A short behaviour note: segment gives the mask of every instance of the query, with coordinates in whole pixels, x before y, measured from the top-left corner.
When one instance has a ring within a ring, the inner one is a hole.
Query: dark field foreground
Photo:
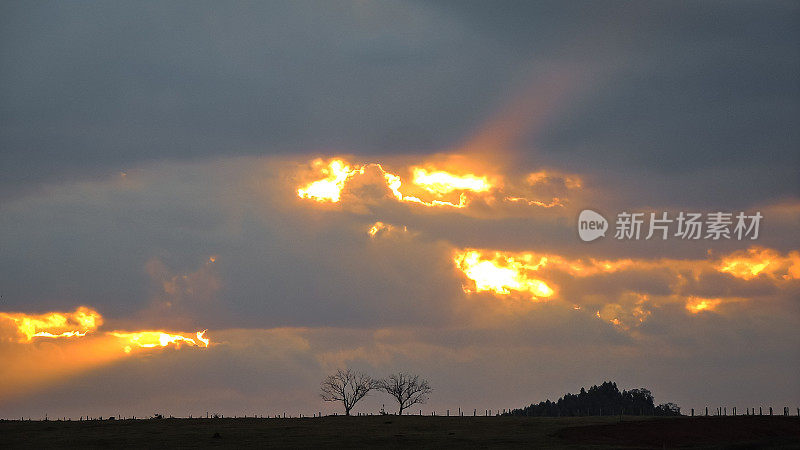
[[[66,422],[52,421],[0,421],[0,448],[17,448],[92,447],[96,448],[251,447],[327,447],[331,448],[396,447],[463,447],[604,448],[708,448],[725,447],[748,448],[800,448],[800,421],[797,417],[767,416],[650,418],[630,417],[592,417],[570,418],[385,416],[345,417],[337,416],[323,418],[259,419],[251,418],[134,420]]]

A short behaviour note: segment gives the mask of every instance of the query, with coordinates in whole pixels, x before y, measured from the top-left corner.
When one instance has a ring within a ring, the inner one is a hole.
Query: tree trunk
[[[350,409],[346,409],[346,416],[350,416]]]
[[[399,410],[399,411],[398,415],[402,416],[402,413],[404,408],[401,406]]]

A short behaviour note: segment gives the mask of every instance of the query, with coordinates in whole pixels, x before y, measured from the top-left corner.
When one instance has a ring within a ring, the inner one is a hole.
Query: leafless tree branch
[[[404,410],[416,404],[422,404],[426,402],[432,389],[426,380],[420,380],[419,376],[401,372],[390,375],[389,378],[379,381],[377,387],[381,390],[389,394],[397,400],[399,404],[399,415],[402,415]]]
[[[339,369],[336,374],[329,375],[321,384],[321,396],[324,401],[338,402],[342,402],[345,409],[345,414],[349,416],[350,412],[354,405],[371,391],[377,387],[377,383],[369,375],[349,369],[343,370]]]

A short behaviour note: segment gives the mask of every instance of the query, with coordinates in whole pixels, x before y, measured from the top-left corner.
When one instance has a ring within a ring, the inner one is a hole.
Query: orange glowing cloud
[[[456,184],[445,184],[443,180],[450,179],[460,180],[462,178],[443,172],[438,172],[439,183],[424,175],[419,185],[423,190],[434,193],[437,197],[454,192],[458,192],[458,204],[447,200],[435,199],[425,201],[416,196],[404,194],[400,191],[402,184],[401,177],[384,171],[384,178],[395,199],[402,202],[428,207],[445,206],[443,207],[463,208],[467,207],[468,199],[464,191],[473,190],[459,187],[463,182]],[[376,166],[383,170],[383,169],[378,163]]]
[[[720,259],[716,266],[720,272],[727,273],[735,277],[748,280],[762,276],[780,280],[795,280],[800,279],[800,251],[791,251],[785,256],[772,249],[761,247],[752,247],[748,249],[733,253]]]
[[[472,174],[456,175],[440,170],[427,170],[423,168],[415,167],[413,170],[413,183],[429,192],[438,195],[448,194],[454,191],[462,191],[485,192],[492,188],[492,184],[488,180],[486,176],[477,176]]]
[[[750,301],[745,297],[725,296],[717,298],[698,297],[692,294],[699,289],[719,291],[718,277],[710,276],[715,273],[726,273],[745,280],[764,277],[781,290],[797,278],[797,251],[783,255],[772,249],[754,247],[718,258],[688,260],[668,259],[635,259],[627,258],[612,260],[588,258],[570,258],[552,253],[514,252],[468,248],[455,250],[453,259],[455,267],[465,281],[461,286],[466,293],[485,292],[499,298],[521,296],[537,301],[546,300],[566,300],[565,306],[579,311],[589,304],[597,308],[597,317],[621,330],[630,331],[647,320],[651,313],[649,305],[682,304],[688,313],[717,312],[720,305]],[[601,286],[607,286],[610,281],[616,286],[607,295],[600,292],[586,292],[577,286],[586,286],[586,282],[578,279],[612,274],[629,272],[617,281],[597,279]],[[655,294],[659,289],[649,292],[636,281],[640,277],[659,278],[658,283],[669,288],[669,292]],[[632,283],[628,287],[617,283]]]
[[[104,366],[133,356],[133,349],[153,351],[157,349],[143,346],[150,344],[158,344],[153,347],[162,348],[169,345],[177,348],[179,343],[193,345],[187,341],[195,341],[194,347],[206,347],[210,342],[201,332],[194,338],[158,332],[156,337],[148,332],[138,332],[122,337],[114,336],[120,333],[105,333],[88,335],[79,339],[47,340],[36,340],[24,343],[16,343],[0,342],[0,351],[4,364],[0,365],[0,401],[24,395],[38,389],[60,383],[72,376]],[[140,334],[137,342],[130,342]],[[162,338],[160,334],[166,334],[167,338]]]
[[[408,232],[408,228],[406,226],[400,227],[382,222],[377,221],[368,229],[367,233],[371,238],[375,238],[376,236],[381,235],[397,232],[397,231]]]
[[[98,328],[103,324],[103,317],[94,309],[83,306],[72,312],[53,312],[42,314],[10,313],[0,312],[0,335],[9,339],[0,339],[0,351],[4,364],[0,365],[0,400],[21,395],[44,386],[59,382],[70,376],[105,365],[126,357],[135,349],[153,349],[171,346],[178,348],[184,345],[203,348],[210,346],[210,340],[205,336],[206,330],[191,334],[185,334],[163,331],[99,332]]]
[[[298,198],[313,200],[318,203],[338,203],[343,201],[343,192],[357,179],[356,185],[367,183],[379,183],[388,197],[400,202],[424,207],[467,208],[473,199],[482,199],[485,204],[494,204],[499,201],[547,208],[564,205],[565,200],[558,196],[545,194],[546,200],[531,198],[532,192],[508,193],[504,191],[502,176],[491,174],[488,168],[485,173],[479,173],[480,162],[465,159],[456,155],[450,155],[438,164],[430,162],[420,165],[405,166],[401,172],[411,174],[404,184],[402,176],[386,170],[381,163],[353,164],[342,158],[333,158],[329,160],[317,159],[311,162],[310,168],[314,178],[301,184],[296,190]],[[545,184],[549,192],[564,192],[581,186],[580,178],[542,171],[536,176],[545,177],[533,184]],[[357,199],[361,194],[351,191],[349,199]],[[551,181],[559,179],[559,184]]]
[[[35,315],[23,313],[10,313],[0,312],[0,325],[5,335],[9,334],[18,336],[17,343],[32,343],[37,338],[85,338],[89,332],[95,332],[103,323],[103,317],[96,311],[82,305],[73,312],[53,312]],[[185,345],[201,347],[208,347],[211,341],[205,337],[206,329],[189,335],[165,331],[144,331],[126,332],[116,331],[100,333],[104,335],[123,340],[118,347],[130,353],[130,347],[148,348]]]
[[[101,315],[92,309],[82,306],[71,312],[53,312],[35,315],[20,313],[10,313],[0,312],[0,318],[14,323],[21,342],[28,342],[37,337],[52,338],[84,337],[88,332],[95,331],[103,322]]]
[[[322,203],[338,203],[341,199],[342,192],[345,187],[354,177],[365,174],[367,169],[376,171],[380,174],[385,187],[396,200],[421,206],[434,207],[440,206],[462,208],[466,206],[468,200],[464,192],[487,192],[491,187],[486,177],[481,177],[471,174],[455,174],[433,169],[414,168],[414,177],[411,184],[417,187],[422,191],[434,194],[437,198],[426,201],[415,195],[409,195],[401,192],[402,182],[401,177],[385,170],[381,164],[375,163],[363,165],[352,165],[340,158],[334,158],[326,163],[321,159],[312,161],[312,167],[322,178],[311,182],[297,189],[297,194],[299,198],[311,199]],[[458,202],[440,199],[443,194],[458,193]]]
[[[373,224],[368,231],[368,233],[370,237],[374,237],[377,233],[381,231],[387,230],[389,229],[387,225],[382,222],[378,221]]]
[[[163,331],[111,332],[107,334],[120,339],[121,339],[124,345],[124,351],[129,354],[133,348],[146,348],[165,347],[169,345],[174,345],[177,349],[182,345],[201,347],[208,347],[210,340],[205,337],[206,330],[195,332],[194,338],[179,334],[173,334]]]
[[[464,249],[457,252],[456,266],[463,271],[477,267],[484,267],[487,273],[492,272],[489,268],[490,264],[504,270],[496,271],[495,278],[503,278],[498,274],[505,273],[506,269],[517,267],[524,270],[541,272],[545,269],[564,273],[574,277],[585,277],[631,270],[679,270],[696,277],[703,272],[714,271],[730,274],[735,277],[748,280],[761,276],[777,281],[800,280],[800,253],[796,251],[789,252],[784,256],[776,250],[760,247],[752,247],[746,250],[738,251],[714,260],[640,259],[625,258],[610,260],[591,258],[568,258],[561,255],[529,252],[508,252],[493,250]],[[508,293],[503,289],[496,289],[495,292],[502,294]]]
[[[319,202],[339,202],[341,191],[348,179],[359,172],[363,173],[363,168],[359,167],[351,170],[350,166],[341,159],[333,159],[325,165],[323,159],[316,159],[312,164],[325,178],[318,180],[298,189],[297,193],[300,198],[307,198],[315,200]]]
[[[539,267],[542,262],[524,258],[519,259],[499,252],[492,254],[485,254],[478,250],[467,250],[455,253],[454,260],[456,266],[471,283],[464,286],[465,292],[490,292],[495,294],[506,295],[514,293],[530,296],[532,300],[546,299],[554,295],[554,290],[548,284],[532,275]]]
[[[530,206],[537,206],[547,208],[557,207],[561,207],[565,206],[561,199],[557,197],[553,197],[553,199],[548,202],[547,201],[533,200],[527,198],[521,197],[506,197],[505,200],[511,202],[517,203],[517,202],[529,205]]]
[[[496,285],[503,279],[519,279],[519,273],[535,272],[545,268],[567,273],[576,277],[583,277],[595,275],[601,273],[611,273],[631,268],[635,266],[640,267],[652,266],[662,263],[637,261],[629,259],[609,260],[600,260],[592,258],[584,259],[569,259],[559,255],[528,252],[507,252],[492,250],[465,249],[456,252],[455,262],[457,267],[465,273],[467,277],[477,282],[476,277],[485,280],[490,284]],[[492,289],[497,294],[508,294],[508,289]],[[544,297],[551,297],[552,291],[549,295],[536,295]],[[508,283],[503,286],[511,286],[515,283]],[[492,278],[499,282],[491,282]],[[548,292],[544,290],[539,293]],[[479,275],[484,272],[484,276]]]
[[[704,311],[715,311],[722,302],[722,298],[705,298],[693,296],[687,299],[685,306],[687,310],[693,314],[697,314]]]

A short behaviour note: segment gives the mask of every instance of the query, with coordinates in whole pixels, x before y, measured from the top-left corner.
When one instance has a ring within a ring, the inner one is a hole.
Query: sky
[[[424,412],[515,408],[613,379],[623,388],[648,387],[658,403],[672,401],[684,409],[800,405],[800,237],[800,134],[796,125],[800,112],[800,8],[796,2],[697,2],[337,1],[255,2],[1,2],[0,7],[0,256],[0,417],[76,417],[89,415],[328,414],[342,409],[320,399],[319,383],[338,368],[353,368],[381,378],[402,370],[419,374],[434,388]],[[698,213],[705,227],[714,212],[731,213],[730,237],[690,239],[677,234],[679,214]],[[586,243],[579,236],[579,214],[589,208],[608,220],[605,236]],[[643,213],[640,239],[616,235],[620,213]],[[354,409],[366,413],[395,408],[388,395],[373,392]],[[734,227],[738,214],[761,216],[758,233],[737,238]],[[665,240],[659,230],[647,240],[650,213],[672,220]]]

